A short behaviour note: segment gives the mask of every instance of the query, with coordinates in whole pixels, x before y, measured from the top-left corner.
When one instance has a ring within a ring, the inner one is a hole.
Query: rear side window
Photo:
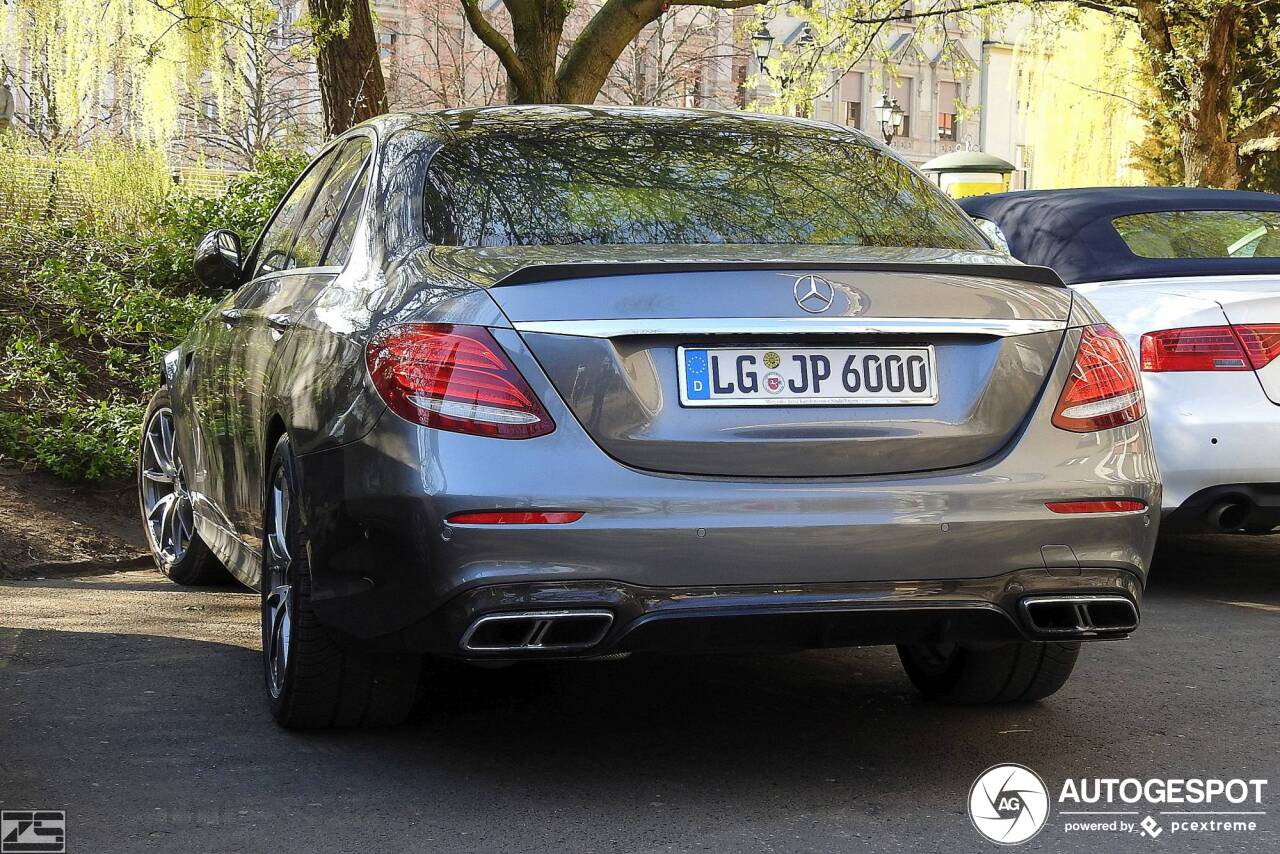
[[[254,277],[292,267],[289,258],[299,221],[307,210],[311,198],[317,185],[327,172],[334,155],[330,152],[314,162],[303,178],[288,196],[263,236],[257,258],[257,264]]]
[[[1134,255],[1149,258],[1251,258],[1280,257],[1280,211],[1201,210],[1197,211],[1167,211],[1136,214],[1114,218],[1111,222]]]
[[[698,116],[684,120],[540,119],[495,119],[482,129],[461,132],[433,156],[426,183],[424,213],[428,240],[438,245],[489,246],[580,244],[784,244],[889,246],[979,250],[990,249],[966,216],[925,179],[868,142],[849,134],[800,125]]]
[[[345,265],[349,255],[355,231],[363,205],[370,174],[372,170],[366,159],[353,190],[349,195],[338,221],[323,261],[327,265]]]
[[[363,138],[356,138],[347,142],[338,155],[329,174],[320,188],[301,226],[293,250],[291,267],[314,267],[320,264],[323,251],[353,184],[359,175],[370,150],[369,141]]]

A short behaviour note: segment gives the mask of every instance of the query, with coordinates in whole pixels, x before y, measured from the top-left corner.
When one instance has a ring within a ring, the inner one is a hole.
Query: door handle
[[[281,313],[268,315],[266,319],[268,325],[274,329],[284,331],[291,327],[294,323],[294,319],[289,315]]]
[[[243,318],[243,310],[234,308],[229,308],[221,310],[220,314],[224,321],[229,325],[235,325]]]

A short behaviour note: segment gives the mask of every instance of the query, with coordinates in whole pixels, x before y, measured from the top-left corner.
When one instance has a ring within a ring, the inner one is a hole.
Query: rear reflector
[[[1054,412],[1052,423],[1059,428],[1074,432],[1090,432],[1116,427],[1139,420],[1146,413],[1137,372],[1129,350],[1122,337],[1107,323],[1084,327],[1071,371]]]
[[[366,361],[373,385],[392,411],[411,422],[448,431],[512,439],[537,437],[552,432],[555,425],[530,387],[489,331],[483,327],[416,323],[391,327],[375,336],[366,347]]]
[[[1280,356],[1280,324],[1237,325],[1209,326],[1162,330],[1145,334],[1142,338],[1142,370],[1146,372],[1233,371],[1258,370]]]
[[[1063,514],[1109,513],[1124,512],[1137,512],[1145,510],[1147,506],[1145,502],[1137,500],[1122,500],[1110,499],[1108,500],[1093,500],[1058,502],[1046,502],[1045,506],[1053,512]]]
[[[450,524],[494,525],[499,524],[566,524],[575,522],[582,518],[585,513],[576,511],[493,511],[489,512],[466,512],[453,514],[445,520]]]

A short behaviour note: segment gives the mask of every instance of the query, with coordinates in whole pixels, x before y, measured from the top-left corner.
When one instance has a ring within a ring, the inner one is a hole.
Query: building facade
[[[896,101],[904,115],[889,145],[913,164],[920,165],[935,157],[958,150],[981,150],[1014,163],[1013,187],[1027,187],[1030,162],[1024,134],[1025,118],[1019,96],[1015,43],[1032,19],[1020,15],[999,33],[955,35],[942,42],[924,40],[912,23],[897,23],[885,28],[876,49],[841,76],[831,78],[813,104],[810,117],[859,128],[878,137],[882,135],[875,108],[885,96]],[[771,53],[780,50],[804,51],[806,26],[802,20],[781,16],[765,25],[773,39]],[[748,75],[758,83],[748,94],[751,101],[768,104],[778,97],[779,82],[772,80],[752,53]]]

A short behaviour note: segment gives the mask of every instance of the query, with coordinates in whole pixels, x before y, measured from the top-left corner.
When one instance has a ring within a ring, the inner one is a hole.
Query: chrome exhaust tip
[[[474,620],[463,635],[460,643],[463,650],[469,652],[573,652],[587,650],[599,644],[608,632],[613,622],[613,613],[607,610],[561,610],[555,611],[509,612],[485,615]]]
[[[1032,634],[1059,639],[1088,638],[1125,635],[1135,630],[1139,624],[1139,613],[1135,604],[1125,596],[1113,595],[1054,595],[1029,597],[1022,599],[1018,606],[1024,623]]]

